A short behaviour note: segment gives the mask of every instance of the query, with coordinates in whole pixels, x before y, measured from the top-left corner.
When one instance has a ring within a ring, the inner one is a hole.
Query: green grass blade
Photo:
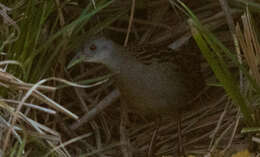
[[[220,42],[216,40],[216,39],[205,27],[201,25],[197,17],[187,8],[185,4],[178,0],[178,1],[188,14],[191,19],[189,21],[191,28],[192,34],[203,55],[208,62],[213,71],[227,93],[234,102],[235,104],[239,106],[247,124],[252,125],[253,124],[253,120],[251,116],[252,110],[247,106],[245,98],[241,95],[240,90],[240,89],[237,82],[227,67],[227,66],[223,58],[221,53],[224,48],[224,52],[228,52]],[[234,59],[233,54],[232,57]],[[236,58],[237,63],[238,62]]]

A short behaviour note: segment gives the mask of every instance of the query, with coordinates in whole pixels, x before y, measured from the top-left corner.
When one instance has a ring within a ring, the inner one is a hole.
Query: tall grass
[[[74,48],[79,46],[79,40],[98,33],[126,12],[121,12],[112,17],[111,16],[104,19],[104,21],[97,24],[92,24],[91,27],[87,28],[86,27],[92,19],[92,17],[102,10],[110,5],[115,1],[111,0],[99,0],[94,7],[93,3],[88,3],[88,6],[80,8],[76,4],[69,1],[63,1],[60,3],[56,3],[59,1],[41,0],[37,1],[33,0],[20,1],[20,0],[4,0],[0,2],[0,14],[4,20],[0,25],[0,52],[6,55],[0,59],[5,60],[16,61],[14,63],[22,66],[22,68],[16,65],[11,65],[5,66],[7,76],[14,76],[24,82],[29,82],[34,83],[47,77],[54,76],[60,76],[59,72],[64,70],[66,62],[66,57],[68,52],[72,52]],[[10,128],[13,134],[17,135],[16,141],[14,145],[10,143],[8,150],[4,150],[4,155],[17,156],[23,156],[25,146],[31,138],[31,135],[24,136],[23,141],[17,133],[17,128],[15,123],[14,125],[14,129]],[[27,122],[32,124],[32,128],[36,129],[39,133],[38,141],[41,141],[41,136],[47,139],[48,136],[41,129],[49,133],[54,133],[54,131],[37,122],[32,119],[25,117],[28,116],[20,112],[20,108],[16,110],[20,113],[17,117]],[[1,97],[18,101],[23,98],[24,93],[18,92],[20,88],[1,88]],[[81,11],[77,17],[69,16],[65,16],[63,8],[75,5]],[[9,117],[13,117],[14,112],[13,107],[9,107],[7,103],[0,102],[0,107],[6,110],[8,109]],[[26,131],[25,127],[20,127],[20,131]],[[48,142],[49,146],[55,147],[52,142]],[[11,126],[7,122],[9,120],[5,120],[7,126]],[[58,66],[59,71],[55,70]],[[31,88],[33,84],[29,84]],[[4,118],[0,114],[0,118]],[[34,118],[38,116],[32,115]],[[58,132],[55,136],[58,136]],[[46,151],[41,153],[47,153]],[[17,94],[18,96],[13,96]],[[55,151],[61,153],[57,150]]]
[[[186,13],[190,18],[189,23],[191,27],[192,35],[206,60],[207,60],[210,66],[213,71],[228,95],[233,101],[240,109],[244,117],[245,122],[251,127],[254,123],[252,116],[252,110],[248,104],[247,97],[241,94],[239,84],[235,78],[235,77],[230,71],[224,58],[229,57],[233,63],[241,70],[248,79],[252,85],[256,90],[259,94],[259,87],[256,83],[255,79],[251,77],[244,66],[239,63],[238,59],[235,54],[231,52],[204,26],[200,22],[196,16],[180,1],[178,1],[184,9]]]
[[[31,0],[24,2],[27,3],[23,5],[22,9],[17,9],[12,11],[15,20],[17,17],[21,18],[17,22],[20,28],[21,33],[17,41],[7,45],[4,49],[7,49],[7,58],[11,60],[15,60],[23,64],[25,71],[24,76],[17,67],[12,66],[7,70],[25,81],[30,82],[35,82],[44,77],[50,73],[50,68],[59,61],[59,57],[64,57],[62,53],[66,53],[65,52],[76,43],[70,41],[76,40],[79,35],[84,29],[84,25],[86,25],[91,18],[93,16],[98,12],[104,8],[110,5],[113,1],[109,1],[103,0],[98,2],[95,9],[90,5],[82,10],[81,15],[76,19],[69,23],[65,23],[63,26],[59,25],[60,16],[56,16],[57,8],[55,1],[37,1]],[[87,33],[92,32],[97,33],[103,29],[101,28],[109,24],[114,20],[106,21],[107,24],[102,23],[94,29],[87,30]],[[66,5],[66,1],[65,3],[62,5]]]

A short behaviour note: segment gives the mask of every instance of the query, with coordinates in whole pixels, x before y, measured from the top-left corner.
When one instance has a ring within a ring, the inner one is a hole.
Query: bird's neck
[[[114,54],[110,57],[111,58],[105,61],[107,62],[104,63],[109,70],[114,73],[121,73],[121,74],[125,72],[130,71],[133,69],[138,69],[142,67],[143,65],[143,64],[139,62],[136,58],[130,55],[126,54],[126,52],[118,52]]]

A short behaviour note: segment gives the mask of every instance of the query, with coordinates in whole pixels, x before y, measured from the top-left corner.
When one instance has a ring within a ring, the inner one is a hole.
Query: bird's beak
[[[84,55],[77,54],[69,63],[67,67],[65,68],[69,69],[75,65],[83,61],[84,59]]]

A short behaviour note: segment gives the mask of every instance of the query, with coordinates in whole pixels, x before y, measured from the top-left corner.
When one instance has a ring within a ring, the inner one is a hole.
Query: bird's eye
[[[90,49],[90,50],[94,51],[94,50],[98,49],[97,48],[95,44],[93,44],[89,47]]]

